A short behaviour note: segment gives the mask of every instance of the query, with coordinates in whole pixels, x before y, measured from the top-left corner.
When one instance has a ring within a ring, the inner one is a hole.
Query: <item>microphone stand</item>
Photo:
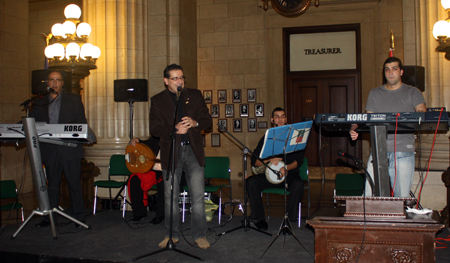
[[[165,248],[160,249],[153,252],[149,253],[143,255],[132,259],[134,261],[153,255],[169,250],[174,251],[199,260],[204,262],[204,259],[181,250],[177,249],[172,239],[173,235],[173,209],[174,191],[174,187],[175,165],[176,133],[177,129],[176,128],[178,111],[180,104],[180,100],[181,90],[179,86],[178,89],[179,94],[177,94],[175,111],[174,112],[174,117],[172,133],[169,135],[172,140],[172,144],[170,158],[171,156],[171,171],[167,171],[165,180],[169,180],[169,172],[171,175],[171,190],[170,205],[169,228],[169,239]]]
[[[29,117],[30,110],[31,106],[30,108],[31,103],[36,99],[34,98],[30,98],[32,99],[29,99],[20,104],[20,106],[24,106],[24,107],[26,111],[26,117]]]
[[[269,233],[252,226],[250,226],[247,214],[247,207],[248,197],[246,185],[247,173],[247,154],[249,153],[253,155],[254,155],[252,151],[251,151],[242,143],[230,133],[221,125],[217,124],[220,128],[221,130],[225,132],[229,135],[244,148],[242,149],[243,153],[243,157],[244,173],[243,177],[244,197],[244,209],[243,216],[244,214],[244,219],[241,226],[232,229],[221,233],[216,236],[222,236],[226,234],[242,228],[244,229],[244,232],[246,232],[250,229],[252,229],[267,235],[273,236]],[[267,167],[269,166],[263,162],[263,164]],[[272,168],[268,168],[275,172]]]
[[[359,160],[359,159],[347,154],[341,150],[338,151],[338,156],[342,157],[346,157],[354,161],[356,167],[360,169],[364,170],[366,179],[371,187],[372,191],[372,197],[374,193],[373,191],[374,187],[374,183],[369,173],[366,168],[366,166],[362,160]]]

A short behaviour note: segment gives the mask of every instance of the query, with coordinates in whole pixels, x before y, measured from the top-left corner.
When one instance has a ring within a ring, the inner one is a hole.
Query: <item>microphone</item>
[[[47,87],[47,91],[50,93],[53,93],[57,95],[58,94],[53,88],[49,87]]]
[[[362,162],[361,160],[353,156],[348,154],[341,150],[340,150],[337,152],[338,156],[343,157],[347,157],[345,158],[351,159],[355,162]]]
[[[176,101],[178,101],[180,96],[182,92],[182,86],[178,86],[177,89]]]

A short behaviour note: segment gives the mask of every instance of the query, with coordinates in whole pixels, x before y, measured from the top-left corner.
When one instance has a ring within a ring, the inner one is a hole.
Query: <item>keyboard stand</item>
[[[38,136],[35,123],[35,119],[30,117],[23,117],[22,120],[25,134],[25,138],[29,153],[29,157],[35,190],[39,207],[37,210],[33,210],[30,216],[26,219],[15,233],[11,237],[13,240],[18,234],[24,228],[34,215],[44,216],[48,215],[50,220],[53,237],[56,241],[57,237],[55,223],[53,217],[53,213],[57,213],[89,230],[90,226],[68,215],[56,208],[51,209],[48,192],[46,177],[43,169]]]

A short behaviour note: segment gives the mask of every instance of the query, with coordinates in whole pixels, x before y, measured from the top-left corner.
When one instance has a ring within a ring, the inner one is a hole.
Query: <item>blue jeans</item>
[[[395,171],[394,156],[394,152],[388,152],[388,170],[390,179],[390,183],[391,189],[394,185],[394,180],[395,182],[394,197],[410,197],[410,190],[411,190],[414,173],[415,165],[415,152],[396,152],[397,166],[397,177],[395,180]],[[372,179],[374,178],[373,171],[372,154],[370,154],[367,164],[367,169]],[[372,190],[369,183],[366,181],[366,196],[372,196]]]
[[[182,173],[184,171],[189,189],[189,193],[191,198],[191,206],[192,210],[191,219],[191,224],[192,234],[195,240],[206,236],[206,221],[204,195],[204,167],[201,167],[198,162],[190,145],[180,146],[179,155],[174,177],[173,202],[173,230],[172,237],[179,239],[180,231],[179,200],[179,186]],[[164,181],[168,172],[170,174],[168,183],[164,183],[165,205],[165,228],[169,231],[170,225],[170,211],[171,189],[171,183],[172,177],[169,171],[163,169]],[[167,233],[166,237],[169,237],[169,232]]]

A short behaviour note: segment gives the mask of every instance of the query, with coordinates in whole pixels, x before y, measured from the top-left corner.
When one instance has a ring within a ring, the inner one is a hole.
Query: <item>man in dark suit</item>
[[[59,206],[60,192],[60,185],[63,171],[69,188],[72,214],[73,217],[83,222],[85,219],[84,205],[81,184],[81,160],[84,156],[83,148],[81,144],[75,148],[45,143],[40,143],[41,156],[45,167],[47,177],[49,198],[51,207],[54,208]],[[34,117],[36,122],[45,122],[51,124],[66,124],[70,123],[77,124],[87,124],[84,108],[81,100],[81,96],[67,92],[63,90],[63,74],[59,71],[51,71],[48,76],[48,80],[49,94],[37,100],[30,117]],[[47,218],[37,225],[39,227],[45,227],[50,224]]]
[[[150,121],[150,131],[154,137],[160,137],[161,164],[165,178],[169,175],[168,181],[165,185],[165,225],[168,230],[170,225],[171,175],[171,155],[172,139],[170,134],[175,133],[175,148],[174,161],[175,165],[173,195],[173,207],[172,242],[178,243],[180,233],[178,203],[179,189],[178,187],[182,173],[184,170],[190,193],[192,209],[191,228],[194,239],[199,248],[206,249],[211,246],[206,238],[206,221],[204,199],[204,176],[205,156],[201,131],[211,126],[212,120],[200,90],[185,88],[183,69],[180,65],[170,64],[164,71],[164,82],[167,88],[151,98]],[[179,105],[175,125],[175,131],[173,131],[174,123],[174,114],[178,97]],[[169,232],[159,246],[165,248],[169,240]]]

